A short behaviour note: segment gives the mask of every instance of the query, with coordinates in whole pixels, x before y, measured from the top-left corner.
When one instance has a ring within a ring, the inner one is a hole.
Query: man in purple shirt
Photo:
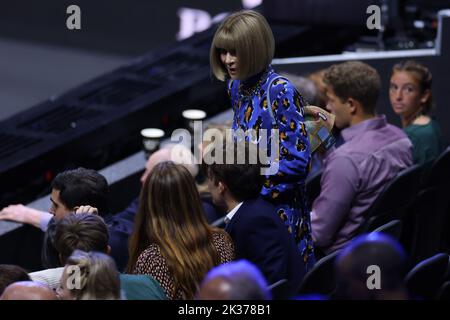
[[[381,85],[379,76],[376,70],[362,62],[352,61],[331,66],[326,72],[324,78],[327,88],[328,103],[327,107],[335,116],[335,126],[342,130],[340,136],[337,140],[335,148],[330,151],[325,160],[323,174],[321,180],[321,192],[318,198],[313,203],[311,216],[312,222],[312,234],[315,245],[319,251],[328,254],[345,246],[357,233],[364,220],[363,215],[380,193],[385,185],[401,171],[412,164],[412,145],[410,141],[402,130],[387,123],[384,115],[376,116],[375,107]]]

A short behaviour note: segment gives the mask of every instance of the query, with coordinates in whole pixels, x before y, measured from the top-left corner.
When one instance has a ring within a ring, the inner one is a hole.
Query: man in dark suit
[[[286,278],[287,282],[272,291],[275,299],[288,298],[296,294],[300,283],[305,273],[305,266],[293,238],[277,214],[274,206],[259,197],[264,177],[261,173],[261,166],[257,164],[237,164],[240,158],[237,153],[245,151],[248,156],[248,143],[245,143],[245,148],[236,148],[236,144],[230,144],[220,150],[223,154],[223,159],[227,159],[226,155],[229,151],[234,153],[234,164],[225,164],[213,163],[205,166],[208,185],[215,205],[225,207],[227,214],[225,218],[226,225],[225,229],[231,236],[235,244],[236,259],[247,259],[256,265],[262,272],[270,285]]]

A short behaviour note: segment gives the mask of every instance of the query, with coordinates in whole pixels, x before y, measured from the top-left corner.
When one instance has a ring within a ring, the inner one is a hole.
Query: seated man
[[[246,260],[241,260],[220,265],[210,270],[203,280],[199,290],[198,297],[199,300],[271,300],[271,294],[266,281],[258,268]]]
[[[357,238],[349,245],[340,252],[336,260],[335,269],[337,285],[336,299],[377,300],[409,300],[409,295],[403,280],[407,271],[407,257],[401,245],[394,239],[386,235],[379,233],[372,233]],[[379,276],[377,279],[377,272],[379,272]]]
[[[234,153],[234,164],[213,163],[209,165],[205,164],[208,183],[213,201],[216,205],[225,207],[228,213],[224,219],[228,222],[225,229],[231,236],[235,244],[236,259],[246,259],[255,264],[262,272],[270,284],[284,279],[288,280],[284,291],[273,295],[275,299],[288,298],[296,294],[306,269],[296,245],[295,241],[277,214],[274,206],[258,196],[262,188],[264,177],[261,173],[261,166],[257,164],[238,164],[238,159],[249,159],[249,144],[245,141],[245,148],[236,148],[237,144],[231,143],[225,147],[216,149],[216,152],[223,153],[223,159],[227,159],[227,153]],[[239,153],[245,151],[244,155]]]
[[[3,209],[0,213],[0,219],[6,219],[24,223],[28,223],[41,228],[45,233],[42,255],[42,263],[45,268],[58,267],[60,262],[53,241],[56,222],[72,212],[83,213],[97,213],[104,217],[108,225],[110,236],[110,243],[112,250],[111,254],[120,270],[124,268],[127,262],[128,254],[128,236],[132,229],[132,224],[125,221],[119,224],[115,223],[110,215],[108,215],[108,184],[104,176],[94,170],[82,168],[72,169],[58,174],[52,182],[52,190],[50,198],[52,205],[49,212],[40,211],[21,205],[12,205]]]
[[[65,265],[68,258],[72,255],[75,250],[81,250],[86,252],[95,251],[110,254],[111,250],[109,244],[108,228],[102,218],[96,215],[88,214],[70,214],[57,222],[55,232],[55,246],[58,252],[61,266]],[[161,300],[166,299],[165,292],[156,280],[146,275],[130,275],[120,274],[121,287],[127,299]],[[29,275],[33,281],[44,283],[53,289],[57,289],[60,285],[61,276],[64,270],[64,267],[60,267],[31,273]]]
[[[103,216],[108,226],[110,237],[111,255],[114,259],[119,271],[123,271],[128,261],[128,240],[133,230],[134,218],[139,206],[139,201],[136,197],[123,212],[112,215],[106,215],[108,186],[105,178],[95,171],[79,168],[58,174],[52,183],[52,191],[51,200],[53,205],[49,213],[21,205],[11,205],[0,210],[0,220],[9,220],[31,224],[50,234],[54,233],[54,222],[70,212],[76,211],[77,213],[86,212],[92,213],[96,211]],[[174,149],[175,144],[170,144],[151,155],[146,164],[144,173],[141,178],[142,184],[154,166],[160,162],[172,160],[176,163],[183,163],[194,177],[198,172],[198,167],[191,158],[193,156],[190,150],[180,144]],[[43,266],[47,268],[57,267],[59,261],[46,236],[45,244],[46,248],[43,252]],[[213,222],[217,216],[215,209],[208,203],[204,201],[203,206],[209,222]]]
[[[60,266],[58,257],[53,241],[56,222],[72,212],[82,213],[81,212],[97,213],[104,216],[108,213],[108,184],[105,178],[100,174],[94,170],[82,168],[78,168],[73,170],[69,170],[59,173],[53,180],[51,185],[52,189],[50,200],[52,204],[48,212],[37,210],[21,205],[12,205],[3,209],[0,215],[0,219],[6,219],[24,223],[30,223],[36,227],[40,227],[45,233],[42,251],[42,265],[47,268],[57,267]]]
[[[358,232],[365,219],[364,212],[368,209],[387,183],[396,176],[398,172],[412,165],[412,144],[402,130],[387,123],[384,115],[377,116],[375,108],[380,89],[380,79],[376,70],[364,63],[354,61],[331,66],[325,73],[324,80],[327,86],[328,108],[335,117],[335,126],[342,130],[334,148],[329,151],[324,163],[324,169],[321,181],[321,192],[312,205],[312,236],[317,249],[321,249],[323,253],[328,254],[346,245]]]

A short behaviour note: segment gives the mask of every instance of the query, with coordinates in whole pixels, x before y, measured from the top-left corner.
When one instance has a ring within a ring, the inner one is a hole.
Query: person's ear
[[[350,109],[350,113],[352,114],[356,114],[359,104],[359,102],[354,99],[350,97],[349,97],[346,102],[347,104]]]
[[[62,267],[63,266],[65,265],[65,262],[63,258],[61,253],[59,253],[58,256],[58,258]]]
[[[220,194],[221,194],[225,193],[226,189],[227,189],[225,184],[219,181],[218,186],[218,190]]]
[[[431,92],[429,89],[426,89],[423,93],[421,98],[420,101],[421,103],[425,104],[428,100],[430,98]]]
[[[111,255],[111,250],[112,250],[110,245],[107,245],[105,253],[108,255]]]

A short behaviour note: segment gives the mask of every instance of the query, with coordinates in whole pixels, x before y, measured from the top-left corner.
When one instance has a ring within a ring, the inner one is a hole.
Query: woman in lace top
[[[140,200],[140,206],[136,217],[135,228],[130,241],[130,258],[127,270],[130,273],[150,275],[159,282],[166,292],[169,299],[192,299],[195,294],[202,279],[211,268],[234,259],[234,247],[231,239],[225,231],[209,226],[203,215],[200,197],[191,174],[182,166],[176,165],[172,162],[165,162],[157,165],[147,178],[143,187]]]

